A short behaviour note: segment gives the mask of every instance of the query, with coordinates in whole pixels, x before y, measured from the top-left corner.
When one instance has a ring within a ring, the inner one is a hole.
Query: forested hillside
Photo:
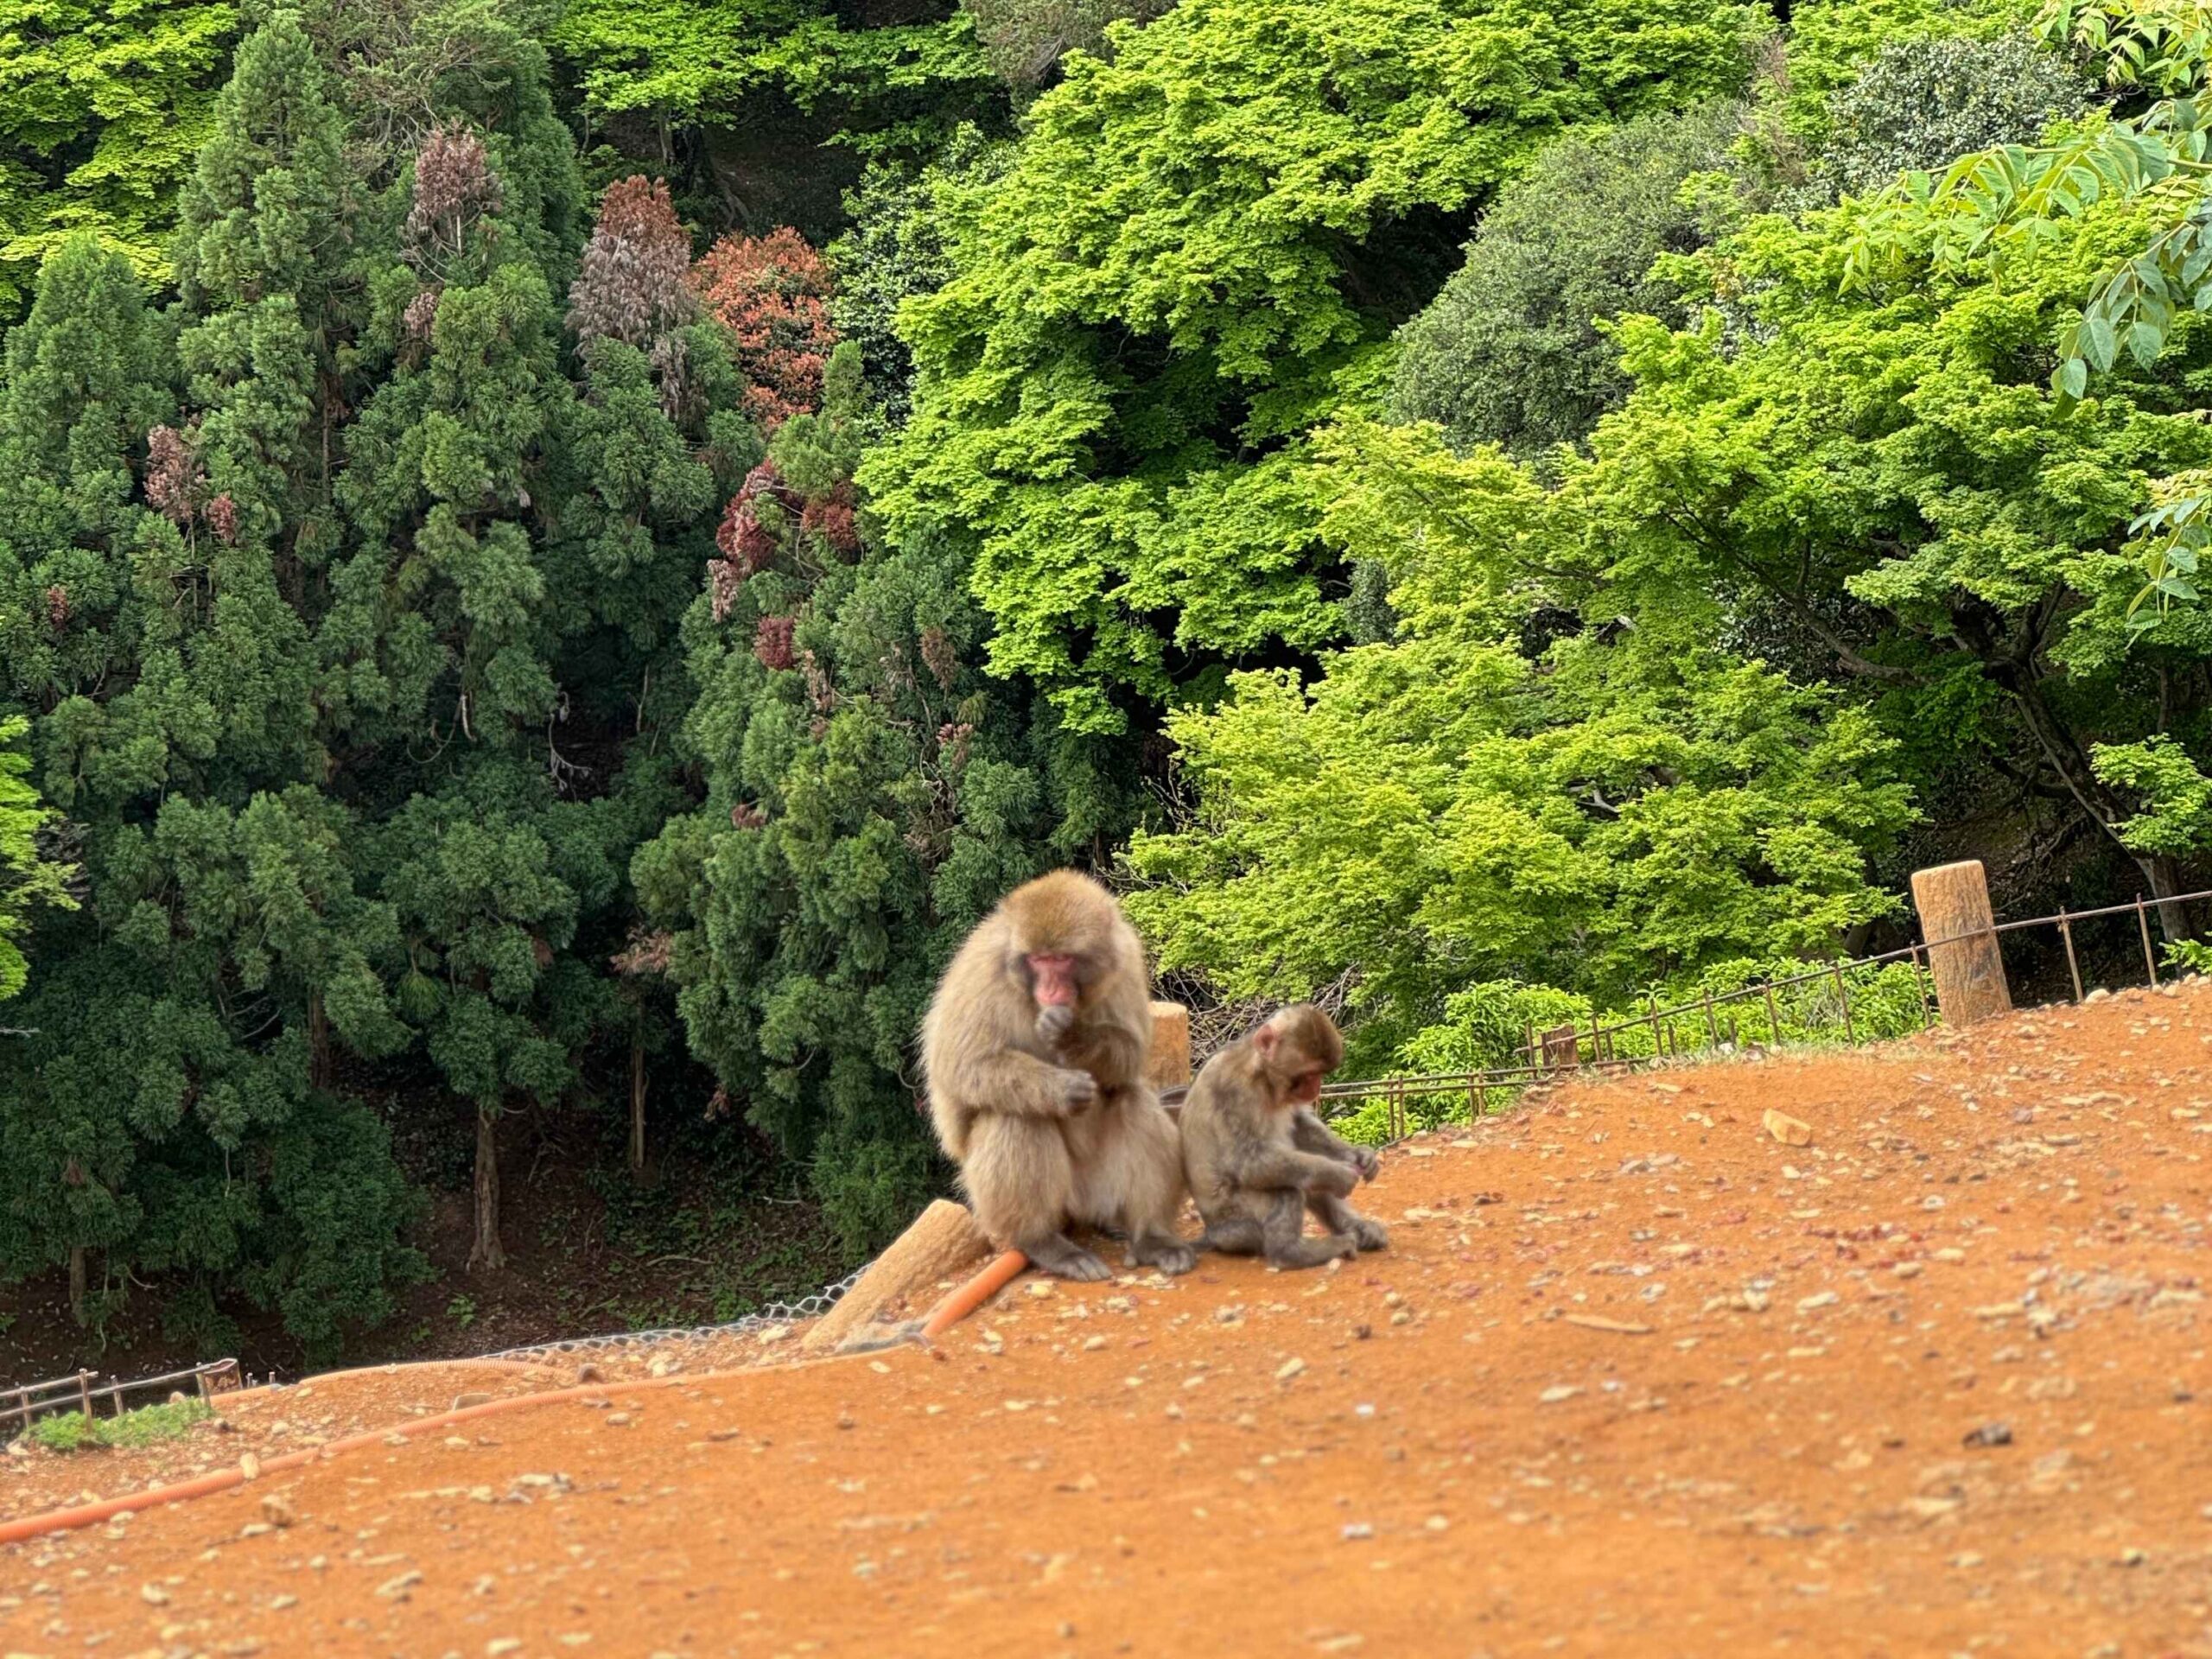
[[[947,1179],[916,1109],[912,1033],[949,950],[1010,884],[1065,861],[1114,879],[1179,993],[1209,1005],[1318,995],[1343,1013],[1363,1071],[1483,1065],[1544,1020],[1902,940],[1905,873],[1944,856],[1983,857],[2006,910],[2185,892],[2212,877],[2212,630],[2193,584],[2212,498],[2205,0],[919,0],[898,7],[798,0],[0,0],[0,1280],[60,1292],[83,1325],[220,1347],[249,1324],[324,1357],[436,1294],[464,1328],[525,1227],[555,1261],[620,1224],[661,1262],[747,1248],[730,1202],[798,1203],[713,1306],[725,1316],[868,1252]],[[530,1196],[560,1178],[594,1196],[584,1223]],[[440,1259],[434,1218],[465,1205],[466,1261]],[[2174,957],[2196,953],[2180,905],[2161,912]]]

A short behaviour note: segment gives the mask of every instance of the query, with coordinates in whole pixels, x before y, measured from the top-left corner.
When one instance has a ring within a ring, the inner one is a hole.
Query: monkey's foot
[[[1299,1241],[1268,1251],[1266,1257],[1268,1265],[1281,1269],[1302,1270],[1319,1267],[1332,1260],[1355,1256],[1357,1249],[1351,1234],[1340,1232]]]
[[[1141,1238],[1131,1244],[1128,1261],[1132,1266],[1145,1265],[1155,1267],[1168,1274],[1177,1275],[1190,1272],[1197,1264],[1198,1250],[1177,1238]]]
[[[1364,1217],[1355,1217],[1347,1230],[1359,1252],[1370,1252],[1386,1249],[1389,1245],[1388,1230],[1380,1224]]]
[[[1076,1281],[1090,1282],[1103,1281],[1113,1277],[1109,1266],[1095,1255],[1058,1234],[1017,1245],[1034,1267],[1044,1272]]]

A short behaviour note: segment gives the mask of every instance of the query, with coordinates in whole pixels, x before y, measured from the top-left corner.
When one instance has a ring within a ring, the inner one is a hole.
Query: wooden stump
[[[1158,1090],[1187,1085],[1192,1078],[1189,1011],[1179,1003],[1156,1001],[1151,1004],[1152,1037],[1145,1077]]]
[[[1915,872],[1912,877],[1913,894],[1929,955],[1941,1017],[1946,1025],[1958,1027],[2011,1010],[2012,1004],[1983,865],[1978,861],[1966,861]]]
[[[1548,1070],[1572,1071],[1578,1069],[1580,1064],[1580,1044],[1575,1027],[1571,1022],[1541,1033],[1541,1052],[1543,1066]]]
[[[948,1278],[957,1278],[992,1252],[990,1244],[964,1206],[944,1198],[932,1203],[805,1336],[802,1348],[811,1354],[832,1351],[862,1331],[887,1306]]]

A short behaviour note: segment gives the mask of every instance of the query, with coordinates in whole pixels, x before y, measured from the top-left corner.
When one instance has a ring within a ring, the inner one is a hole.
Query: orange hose
[[[394,1433],[407,1438],[479,1418],[545,1403],[702,1382],[721,1374],[703,1373],[580,1385],[556,1390],[525,1393],[355,1434],[261,1462],[260,1475],[265,1476],[304,1465],[315,1459],[384,1442]],[[97,1524],[118,1516],[226,1491],[246,1483],[243,1469],[234,1467],[169,1485],[0,1523],[0,1544],[16,1543],[49,1534]],[[945,1298],[931,1312],[923,1327],[924,1338],[933,1338],[968,1315],[1026,1269],[1028,1261],[1021,1252],[1008,1250]],[[365,1367],[363,1371],[384,1371],[385,1367]]]
[[[969,1281],[947,1295],[929,1314],[920,1332],[923,1340],[932,1340],[966,1317],[1026,1269],[1029,1259],[1020,1250],[1008,1250],[994,1260]]]
[[[259,1466],[262,1476],[304,1465],[311,1460],[383,1442],[394,1433],[407,1437],[481,1417],[535,1405],[611,1394],[702,1382],[710,1373],[582,1385],[563,1389],[523,1394],[355,1434],[264,1461]],[[233,1467],[170,1485],[0,1523],[0,1544],[17,1542],[51,1533],[96,1524],[119,1515],[212,1494],[245,1484],[243,1469]]]

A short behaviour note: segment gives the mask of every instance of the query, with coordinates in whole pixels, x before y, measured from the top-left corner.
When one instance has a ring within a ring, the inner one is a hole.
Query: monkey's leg
[[[1203,1235],[1196,1243],[1196,1249],[1233,1255],[1255,1255],[1262,1254],[1264,1247],[1264,1233],[1260,1221],[1247,1216],[1224,1216],[1209,1223]]]
[[[1149,1090],[1132,1087],[1118,1112],[1102,1115],[1083,1132],[1090,1154],[1076,1168],[1073,1212],[1079,1220],[1124,1228],[1129,1242],[1128,1265],[1154,1265],[1172,1274],[1189,1272],[1196,1264],[1197,1252],[1179,1237],[1175,1227],[1185,1192],[1180,1143],[1174,1124]]]
[[[1333,1233],[1349,1236],[1361,1252],[1378,1251],[1389,1247],[1388,1231],[1382,1224],[1361,1214],[1332,1193],[1315,1192],[1308,1195],[1307,1206],[1315,1217]]]
[[[1355,1255],[1357,1249],[1351,1236],[1333,1232],[1323,1237],[1306,1239],[1301,1236],[1305,1205],[1304,1195],[1294,1189],[1286,1189],[1275,1199],[1264,1226],[1264,1255],[1269,1264],[1281,1268],[1301,1269],[1317,1267],[1331,1260]]]
[[[1058,1125],[1032,1118],[989,1115],[977,1118],[971,1133],[963,1176],[979,1226],[996,1245],[1020,1250],[1040,1270],[1077,1281],[1097,1281],[1112,1276],[1108,1265],[1067,1238],[1064,1231],[1071,1207],[1076,1181],[1066,1143]]]

